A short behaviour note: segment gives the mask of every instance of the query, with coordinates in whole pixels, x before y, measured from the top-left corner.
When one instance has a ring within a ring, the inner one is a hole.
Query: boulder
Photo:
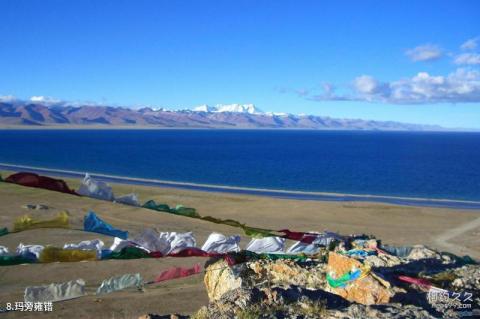
[[[190,318],[201,319],[252,318],[290,318],[295,319],[334,318],[350,319],[358,318],[381,319],[409,319],[431,319],[435,318],[422,308],[412,305],[404,305],[397,303],[381,306],[368,306],[349,302],[338,296],[323,290],[312,290],[293,286],[289,288],[253,288],[249,289],[239,288],[226,292],[221,298],[203,307]]]
[[[226,261],[219,259],[218,261],[211,264],[207,267],[205,272],[204,281],[209,299],[210,301],[214,301],[220,299],[222,295],[231,290],[242,287],[242,284],[246,284],[239,274],[241,273],[235,270],[243,265],[229,267]]]
[[[366,266],[358,260],[344,256],[334,252],[330,252],[328,262],[327,271],[332,278],[337,279],[347,273],[357,270],[361,270],[361,274],[359,278],[346,282],[344,286],[334,287],[327,285],[327,290],[344,298],[352,302],[356,302],[364,305],[383,304],[388,303],[394,294],[393,290],[390,289],[389,285],[386,281],[382,280],[380,276],[373,274],[367,270]]]
[[[414,246],[413,246],[411,251],[407,257],[407,259],[413,260],[430,259],[428,258],[435,259],[441,259],[441,255],[438,253],[422,245],[416,245]]]
[[[207,266],[204,280],[209,298],[211,300],[218,300],[222,295],[231,290],[239,288],[250,288],[264,286],[264,287],[279,286],[283,287],[294,286],[310,289],[323,289],[326,283],[325,278],[325,264],[321,263],[313,263],[309,265],[300,265],[291,260],[257,260],[229,267],[227,263],[221,259]]]
[[[254,272],[255,283],[266,282],[270,285],[277,286],[298,286],[310,289],[322,289],[325,287],[326,283],[325,277],[326,265],[322,263],[314,263],[300,266],[300,265],[291,260],[278,260],[274,261],[260,260],[248,264],[248,267]]]
[[[368,256],[365,258],[364,263],[365,264],[371,267],[377,267],[375,268],[386,267],[393,267],[402,264],[402,260],[398,257],[393,255],[387,254],[377,254],[379,255],[374,255]]]

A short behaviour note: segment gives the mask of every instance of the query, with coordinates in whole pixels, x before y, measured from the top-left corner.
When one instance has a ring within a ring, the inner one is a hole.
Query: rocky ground
[[[276,229],[289,228],[296,231],[327,230],[342,234],[363,233],[376,234],[383,244],[409,246],[422,243],[438,251],[450,251],[460,256],[468,255],[480,261],[479,211],[391,205],[367,202],[340,202],[302,201],[253,196],[129,185],[113,184],[114,194],[137,193],[141,201],[153,200],[171,205],[182,204],[188,207],[195,207],[202,214],[224,219],[237,219],[241,222],[263,228]],[[120,229],[129,231],[133,235],[141,233],[147,227],[153,227],[161,231],[194,232],[198,243],[203,243],[213,231],[228,235],[242,235],[242,247],[251,240],[237,228],[115,203],[0,182],[0,227],[13,227],[15,220],[27,214],[47,220],[63,211],[69,211],[73,228],[82,229],[84,215],[93,210],[104,220]],[[359,259],[363,263],[372,265],[372,273],[384,276],[392,285],[406,290],[408,294],[398,292],[387,304],[365,306],[360,303],[348,303],[348,307],[337,306],[326,309],[351,317],[364,318],[379,312],[390,318],[393,312],[399,312],[398,316],[413,309],[424,309],[431,316],[442,317],[444,312],[434,312],[424,304],[417,305],[410,300],[396,301],[402,295],[414,300],[419,295],[426,299],[428,290],[395,280],[395,274],[429,279],[436,286],[456,292],[470,289],[478,292],[478,268],[455,262],[455,257],[419,247],[412,250],[410,258],[378,253]],[[101,298],[93,295],[55,304],[54,312],[41,314],[46,318],[69,318],[74,313],[74,318],[137,318],[142,314],[201,314],[207,309],[213,309],[205,316],[214,315],[215,304],[221,305],[222,301],[209,300],[202,274],[152,285],[141,293],[134,289],[108,294]],[[101,261],[74,263],[43,263],[0,267],[0,309],[5,303],[23,300],[25,287],[65,282],[80,278],[96,288],[104,279],[138,271],[148,280],[173,267],[186,267],[205,262],[204,257]],[[239,263],[231,269],[257,267],[264,270],[264,283],[257,282],[257,289],[273,288],[284,289],[295,287],[310,291],[327,291],[326,272],[330,250],[324,249],[319,256],[313,256],[306,262],[250,260],[243,265]],[[77,230],[44,228],[2,236],[1,243],[13,252],[20,243],[46,245],[61,247],[66,243],[76,243],[86,240],[102,239],[108,246],[114,241],[111,237]],[[232,316],[254,318],[256,314],[269,315],[273,309],[282,309],[282,303],[277,308],[253,300],[248,302],[252,313],[238,307],[233,313],[221,314],[225,319]],[[303,276],[290,276],[289,282],[274,282],[272,266],[291,265],[304,269]],[[79,179],[65,179],[71,188],[78,189]],[[19,317],[18,313],[11,312],[0,315],[3,319]],[[290,307],[293,303],[287,303],[287,309],[301,315],[302,308]],[[39,313],[23,313],[22,318],[37,318]],[[353,247],[337,247],[331,250],[340,252]],[[251,273],[244,273],[243,278],[257,278]],[[318,311],[309,317],[320,317],[322,312]],[[369,311],[368,316],[361,313],[362,308]],[[244,284],[241,289],[255,289]],[[12,172],[0,172],[5,177]],[[453,276],[448,270],[458,272]],[[209,304],[206,308],[199,312],[200,308]],[[211,260],[208,264],[221,261]],[[401,261],[401,267],[394,265]]]
[[[319,253],[305,260],[300,261],[281,259],[274,260],[258,258],[230,265],[227,259],[212,259],[207,263],[204,280],[210,303],[191,316],[169,315],[165,316],[147,315],[142,318],[190,318],[194,319],[237,318],[243,319],[252,318],[471,318],[480,317],[480,266],[468,258],[435,251],[423,246],[414,246],[403,252],[397,250],[398,256],[382,250],[379,242],[374,239],[366,240],[362,239],[328,249],[322,248]]]

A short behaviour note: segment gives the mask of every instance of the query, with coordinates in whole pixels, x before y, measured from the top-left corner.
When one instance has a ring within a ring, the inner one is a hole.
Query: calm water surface
[[[209,184],[275,189],[398,196],[471,200],[480,200],[480,133],[367,132],[267,130],[19,130],[0,130],[0,162],[5,163],[134,177]]]

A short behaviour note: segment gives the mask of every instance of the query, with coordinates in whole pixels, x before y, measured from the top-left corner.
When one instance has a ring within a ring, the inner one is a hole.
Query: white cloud
[[[460,48],[463,50],[473,50],[477,48],[479,38],[477,37],[468,40],[462,44]]]
[[[17,100],[17,98],[15,96],[11,95],[7,95],[3,96],[0,96],[0,102],[12,102]]]
[[[357,92],[365,94],[373,94],[376,90],[378,86],[378,82],[372,77],[367,75],[363,75],[358,77],[354,80],[354,86]]]
[[[312,94],[308,91],[303,94],[296,94],[310,100],[319,101],[357,101],[378,102],[394,104],[421,104],[444,103],[480,103],[480,71],[470,68],[459,68],[447,75],[432,75],[426,72],[419,72],[415,76],[388,82],[382,82],[370,75],[362,75],[357,77],[352,81],[351,92],[336,93],[332,84],[328,83],[323,85],[323,92]],[[439,46],[431,44],[425,44],[408,50],[404,53],[413,61],[430,61],[441,58],[445,53]],[[453,58],[454,63],[460,65],[480,65],[480,54],[476,52],[464,52],[456,55],[452,53],[446,53]],[[480,37],[470,39],[461,45],[461,50],[475,50]]]
[[[370,99],[376,96],[377,97],[387,95],[389,94],[389,87],[387,83],[381,83],[371,76],[367,75],[363,75],[356,78],[353,82],[354,89],[359,95],[363,96],[367,99]]]
[[[425,45],[418,46],[412,49],[407,50],[405,53],[411,60],[415,62],[422,61],[431,61],[439,59],[443,54],[442,50],[436,45],[429,44],[425,44]]]
[[[454,62],[455,63],[457,64],[476,65],[480,64],[480,54],[476,53],[463,53],[455,57]]]
[[[464,102],[480,102],[480,74],[476,71],[462,69],[458,69],[446,76],[433,76],[425,72],[420,72],[415,76],[411,78],[395,81],[388,84],[390,90],[388,94],[384,94],[380,97],[391,103],[432,103],[449,102],[453,103]]]
[[[33,96],[28,99],[32,102],[38,103],[49,104],[55,104],[62,103],[62,101],[61,100],[49,97],[41,96]]]
[[[46,98],[43,96],[32,96],[30,99],[30,101],[35,102],[44,102]]]
[[[416,75],[412,77],[384,83],[370,76],[364,75],[357,77],[353,82],[353,95],[312,96],[310,99],[319,101],[334,100],[364,101],[373,102],[381,102],[395,104],[416,104],[439,103],[459,103],[480,102],[480,72],[473,70],[460,68],[446,76],[433,76],[426,72],[420,72]]]

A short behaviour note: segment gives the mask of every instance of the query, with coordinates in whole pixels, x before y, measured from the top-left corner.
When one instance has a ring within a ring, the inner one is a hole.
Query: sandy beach
[[[141,203],[151,199],[171,205],[181,204],[196,208],[201,215],[235,219],[252,226],[274,229],[288,228],[299,231],[318,231],[329,230],[343,234],[364,233],[374,235],[386,244],[403,245],[423,244],[439,250],[480,258],[480,210],[405,206],[368,202],[329,202],[272,198],[263,196],[243,195],[196,191],[175,188],[112,184],[115,194],[138,193]],[[128,230],[133,236],[145,228],[153,227],[161,231],[193,231],[200,247],[211,232],[243,235],[241,244],[243,248],[250,241],[239,229],[198,220],[114,203],[4,183],[0,183],[0,226],[11,228],[15,219],[28,213],[46,218],[66,209],[70,214],[75,228],[81,228],[83,216],[89,211],[94,211],[104,220],[121,229]],[[54,304],[54,311],[43,317],[60,318],[71,316],[74,311],[77,318],[134,318],[146,313],[192,313],[207,303],[208,299],[203,285],[203,276],[199,275],[149,286],[143,293],[129,290],[99,297],[91,296]],[[198,262],[203,264],[206,260],[201,258],[162,258],[158,259],[118,260],[72,263],[37,264],[0,267],[0,307],[9,302],[22,301],[24,288],[28,286],[63,282],[83,277],[90,292],[104,279],[116,275],[139,272],[147,281],[172,266],[191,266]],[[110,246],[112,238],[92,233],[63,229],[41,229],[7,235],[0,238],[0,244],[14,250],[19,243],[61,246],[66,243],[98,238]],[[50,206],[49,210],[32,212],[21,207],[26,204],[42,204]],[[66,179],[72,188],[78,188],[80,179]],[[1,318],[16,318],[16,313],[7,313]],[[2,176],[7,176],[10,172],[2,172]],[[33,312],[32,317],[39,316]]]

